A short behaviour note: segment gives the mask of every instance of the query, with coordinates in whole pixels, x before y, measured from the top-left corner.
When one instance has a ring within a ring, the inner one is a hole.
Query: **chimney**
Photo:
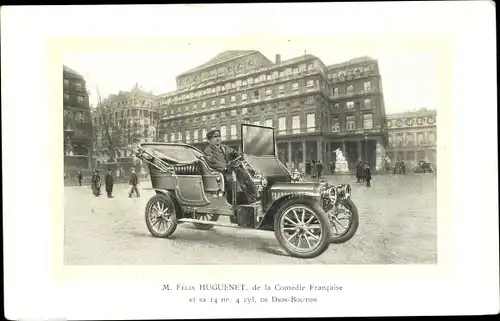
[[[280,54],[276,54],[275,63],[277,64],[281,64],[281,56]]]

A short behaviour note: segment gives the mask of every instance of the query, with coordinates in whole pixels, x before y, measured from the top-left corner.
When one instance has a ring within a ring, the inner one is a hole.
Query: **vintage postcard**
[[[232,4],[34,8],[5,8],[1,21],[13,29],[2,29],[2,68],[9,77],[2,89],[9,94],[2,102],[2,124],[9,139],[5,148],[8,181],[39,186],[21,189],[4,197],[7,268],[6,316],[12,318],[39,317],[84,319],[320,317],[467,314],[498,313],[498,269],[497,162],[493,140],[496,136],[494,5],[486,1],[473,2],[419,3]],[[36,267],[35,260],[45,267],[29,276],[40,281],[29,297],[30,304],[23,310],[21,293],[30,282],[19,278]],[[22,93],[11,78],[30,77],[31,94]],[[483,40],[464,30],[463,17],[470,19]],[[44,27],[20,27],[18,19],[48,22]],[[466,98],[463,89],[477,84],[479,78],[483,89]],[[487,145],[478,142],[474,125],[489,137]],[[27,36],[39,35],[34,45],[18,43]],[[12,206],[29,207],[27,218]],[[30,305],[43,292],[44,303]],[[461,70],[473,61],[476,69]],[[471,73],[484,72],[481,79]]]

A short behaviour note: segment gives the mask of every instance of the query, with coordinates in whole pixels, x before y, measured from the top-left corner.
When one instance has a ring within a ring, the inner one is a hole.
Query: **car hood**
[[[298,194],[307,195],[315,197],[319,197],[321,194],[321,184],[317,182],[299,182],[295,183],[274,183],[270,188],[271,199],[275,200],[281,197],[292,194]]]

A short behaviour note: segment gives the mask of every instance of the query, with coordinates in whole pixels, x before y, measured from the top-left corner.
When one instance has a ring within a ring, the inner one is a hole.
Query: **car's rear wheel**
[[[330,243],[338,244],[347,242],[349,240],[354,236],[357,231],[359,224],[359,217],[357,208],[351,198],[349,198],[341,202],[335,210],[329,213],[329,217],[331,228],[331,238]]]
[[[164,194],[158,194],[151,197],[146,206],[145,215],[146,224],[149,231],[155,237],[167,238],[174,232],[177,226],[177,218],[174,204],[171,198]]]
[[[198,220],[203,220],[209,222],[217,222],[219,218],[219,214],[213,214],[197,213],[194,217]],[[194,223],[193,224],[197,229],[204,230],[208,230],[214,227],[214,225],[210,224]]]
[[[327,216],[321,206],[312,200],[306,199],[293,199],[284,203],[277,212],[274,218],[274,230],[276,238],[282,247],[292,256],[299,258],[313,258],[322,254],[328,247],[330,243],[331,234],[329,221]]]

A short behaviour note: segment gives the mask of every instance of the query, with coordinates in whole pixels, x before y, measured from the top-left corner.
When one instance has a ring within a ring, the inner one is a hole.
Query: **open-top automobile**
[[[325,181],[317,182],[303,182],[299,173],[290,171],[277,159],[274,128],[255,125],[241,124],[241,155],[228,164],[228,169],[240,167],[247,171],[259,191],[260,198],[257,202],[249,203],[240,187],[234,171],[226,175],[211,168],[203,152],[193,146],[181,143],[142,143],[137,147],[136,156],[148,163],[152,188],[157,193],[146,203],[145,216],[147,228],[154,237],[168,238],[180,223],[192,223],[197,229],[208,230],[215,226],[235,227],[273,231],[280,245],[292,256],[302,258],[312,258],[322,254],[332,243],[344,243],[355,235],[359,224],[358,211],[351,197],[351,188],[350,184],[331,185]],[[220,216],[229,216],[230,223],[218,223]]]

